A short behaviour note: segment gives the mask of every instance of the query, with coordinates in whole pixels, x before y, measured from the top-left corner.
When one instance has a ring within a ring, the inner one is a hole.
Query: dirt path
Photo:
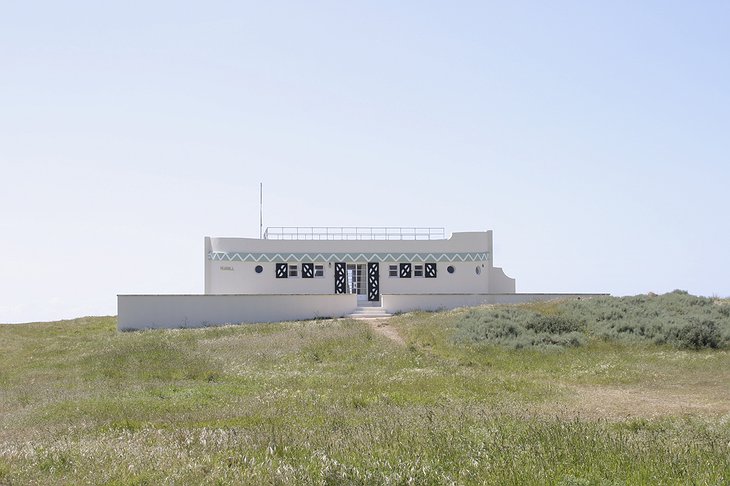
[[[376,333],[386,337],[387,338],[400,345],[405,346],[405,342],[401,335],[393,327],[389,326],[386,319],[373,319],[368,321],[370,328]]]

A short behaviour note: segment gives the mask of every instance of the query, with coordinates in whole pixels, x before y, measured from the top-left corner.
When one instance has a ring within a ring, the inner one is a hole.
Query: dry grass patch
[[[631,386],[587,385],[568,387],[573,395],[568,406],[584,417],[595,419],[612,420],[619,420],[627,418],[643,418],[650,419],[669,416],[685,416],[730,417],[730,397],[727,388],[727,383],[710,386],[703,384],[697,384],[693,386],[660,387],[656,388]]]

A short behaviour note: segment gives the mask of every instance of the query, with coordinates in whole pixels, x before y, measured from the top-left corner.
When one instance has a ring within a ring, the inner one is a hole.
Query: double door
[[[367,300],[372,302],[380,300],[379,287],[379,263],[375,262],[369,262],[365,264],[349,263],[339,262],[335,264],[335,293],[342,294],[340,293],[355,294],[358,296],[358,301],[362,301]]]

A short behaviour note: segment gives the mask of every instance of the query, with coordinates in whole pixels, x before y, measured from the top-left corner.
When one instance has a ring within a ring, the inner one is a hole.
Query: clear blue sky
[[[518,292],[608,292],[619,295],[682,289],[704,295],[730,296],[730,2],[556,2],[27,2],[3,2],[0,18],[0,323],[116,313],[117,293],[197,293],[203,290],[203,236],[258,236],[258,183],[264,182],[266,225],[343,225],[444,226],[449,231],[494,229],[495,263],[516,279]]]

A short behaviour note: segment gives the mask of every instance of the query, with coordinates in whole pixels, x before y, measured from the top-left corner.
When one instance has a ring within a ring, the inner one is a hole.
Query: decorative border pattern
[[[210,251],[207,256],[208,260],[213,261],[265,262],[329,262],[333,261],[338,262],[406,262],[410,263],[417,262],[475,262],[488,260],[488,252],[460,253],[250,253]]]

